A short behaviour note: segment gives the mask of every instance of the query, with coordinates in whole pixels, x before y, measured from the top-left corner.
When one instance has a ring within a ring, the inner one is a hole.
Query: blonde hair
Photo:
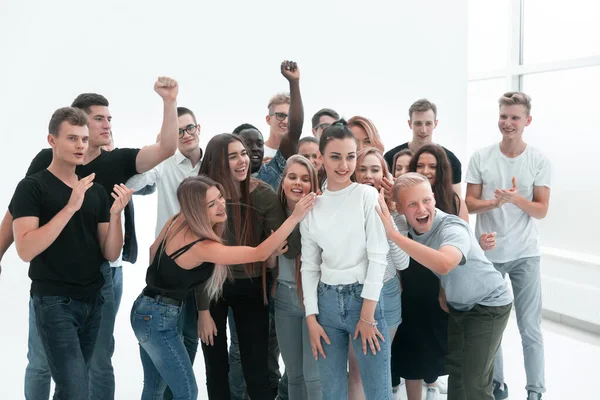
[[[397,178],[394,184],[393,189],[393,193],[394,201],[399,202],[399,192],[402,190],[418,186],[419,185],[425,183],[431,188],[431,186],[428,180],[425,176],[415,172],[409,172],[404,174]]]
[[[501,106],[521,105],[525,106],[527,115],[530,116],[531,106],[531,97],[523,92],[508,92],[503,94],[498,101],[500,107]]]
[[[218,223],[213,228],[208,215],[206,197],[207,191],[212,187],[217,187],[223,195],[223,187],[208,177],[200,174],[199,176],[189,177],[182,181],[177,190],[177,198],[179,202],[181,211],[176,215],[175,219],[181,221],[176,230],[167,233],[163,239],[161,252],[165,248],[167,242],[176,236],[177,234],[185,229],[189,230],[199,238],[213,241],[218,243],[222,243],[222,237],[225,227],[224,223]],[[206,290],[211,300],[221,296],[223,284],[229,275],[229,270],[228,266],[222,265],[215,265],[213,272],[207,283]]]
[[[379,149],[372,147],[365,147],[358,152],[357,157],[357,170],[359,170],[362,163],[365,157],[369,155],[373,155],[377,157],[381,164],[382,169],[383,173],[383,177],[390,177],[389,169],[386,162]]]
[[[287,93],[279,93],[275,95],[269,100],[268,107],[269,116],[270,115],[272,115],[274,111],[274,107],[281,104],[290,104],[290,95]]]
[[[368,138],[371,143],[370,146],[375,148],[383,154],[385,150],[379,134],[377,129],[371,120],[365,117],[359,116],[355,116],[350,118],[347,123],[350,128],[354,126],[358,126],[365,130]]]

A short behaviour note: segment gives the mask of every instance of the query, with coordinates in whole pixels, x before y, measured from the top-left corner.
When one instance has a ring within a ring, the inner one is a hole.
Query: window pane
[[[600,148],[600,137],[595,119],[598,112],[598,102],[597,95],[600,91],[600,66],[537,74],[523,76],[524,91],[532,97],[532,123],[526,130],[524,136],[525,141],[540,149],[552,162],[552,189],[549,212],[546,218],[540,221],[543,245],[575,252],[600,256],[600,247],[598,243],[598,227],[600,223],[600,212],[596,203],[600,195],[600,179],[598,179],[598,152]]]
[[[469,73],[478,72],[485,72],[493,70],[503,69],[507,66],[510,35],[510,0],[483,1],[479,0],[469,0],[468,5],[468,63]]]
[[[503,93],[507,91],[507,80],[502,78],[479,81],[468,82],[467,116],[467,152],[470,160],[470,155],[476,150],[496,142],[500,141],[501,137],[497,127],[498,115],[498,100]],[[463,168],[465,172],[469,161],[467,159],[467,163]]]
[[[524,13],[524,40],[523,57],[525,65],[545,62],[563,60],[581,57],[600,55],[600,25],[598,21],[600,14],[600,3],[588,0],[553,1],[543,0],[525,0]]]

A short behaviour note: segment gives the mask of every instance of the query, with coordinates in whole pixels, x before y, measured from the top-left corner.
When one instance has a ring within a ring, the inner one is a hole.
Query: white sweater
[[[373,187],[354,183],[338,192],[326,190],[317,199],[314,207],[299,225],[302,239],[302,279],[304,303],[307,315],[318,314],[317,287],[320,280],[327,285],[346,285],[358,282],[364,285],[361,296],[366,299],[378,301],[383,284],[384,273],[387,265],[387,256],[389,248],[383,224],[376,211],[378,194]]]

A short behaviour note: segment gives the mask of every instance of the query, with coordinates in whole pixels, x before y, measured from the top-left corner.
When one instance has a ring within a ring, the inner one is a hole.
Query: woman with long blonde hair
[[[275,322],[279,346],[283,359],[288,380],[288,394],[290,400],[322,400],[321,386],[317,361],[313,358],[304,309],[302,305],[302,281],[300,273],[300,258],[291,260],[281,255],[270,259],[271,268],[278,264],[278,274],[274,297]],[[294,155],[287,161],[278,190],[278,197],[286,214],[291,215],[303,197],[307,195],[318,191],[317,173],[311,161],[301,155]]]
[[[357,140],[357,149],[360,150],[366,147],[373,147],[383,154],[384,152],[384,146],[377,129],[372,121],[366,117],[358,116],[354,116],[348,120],[348,125]]]
[[[219,297],[228,274],[227,265],[265,261],[282,243],[313,205],[314,195],[304,196],[297,204],[292,214],[279,229],[257,247],[239,246],[227,246],[222,243],[221,237],[227,217],[223,188],[208,177],[198,176],[185,179],[178,188],[177,197],[182,210],[167,222],[150,249],[150,258],[152,262],[147,271],[146,287],[134,303],[131,313],[131,324],[140,345],[140,354],[144,371],[143,400],[155,399],[163,396],[156,390],[164,390],[164,386],[155,384],[162,379],[169,386],[175,399],[197,399],[198,390],[190,360],[178,330],[179,315],[190,292],[203,283],[208,282],[205,286],[209,298],[214,299]]]

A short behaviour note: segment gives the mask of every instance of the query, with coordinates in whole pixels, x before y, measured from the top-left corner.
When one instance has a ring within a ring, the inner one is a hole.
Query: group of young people
[[[131,307],[131,325],[137,338],[144,377],[141,399],[197,399],[199,390],[192,366],[201,340],[209,399],[396,399],[403,378],[409,400],[420,400],[424,386],[429,400],[447,391],[449,399],[507,399],[500,343],[514,302],[523,343],[528,399],[539,399],[545,390],[541,308],[539,233],[535,221],[547,215],[550,189],[550,165],[540,152],[523,141],[523,131],[531,122],[531,99],[522,92],[505,93],[499,100],[500,142],[473,153],[466,176],[466,197],[462,198],[460,161],[451,151],[433,143],[432,134],[438,123],[436,105],[422,98],[410,106],[408,124],[413,133],[412,140],[386,152],[374,122],[359,115],[344,121],[334,109],[321,109],[312,118],[312,136],[301,138],[304,116],[298,64],[284,60],[280,71],[289,83],[289,94],[278,94],[268,103],[269,140],[254,126],[245,122],[229,132],[213,136],[204,150],[199,147],[200,125],[191,109],[177,106],[178,82],[162,76],[154,85],[164,104],[163,124],[156,142],[141,149],[113,149],[110,104],[102,95],[86,93],[51,116],[48,139],[51,148],[40,151],[16,189],[0,229],[0,258],[14,241],[19,257],[30,263],[31,295],[25,398],[49,399],[51,378],[56,384],[54,399],[114,399],[115,382],[111,359],[114,348],[113,330],[122,290],[121,260],[135,262],[137,252],[131,195],[158,192],[156,239],[151,246],[145,287]],[[468,214],[478,214],[474,234],[469,225]],[[449,374],[447,389],[437,378]],[[280,353],[286,369],[282,377],[279,366]],[[503,277],[511,277],[512,292]]]

